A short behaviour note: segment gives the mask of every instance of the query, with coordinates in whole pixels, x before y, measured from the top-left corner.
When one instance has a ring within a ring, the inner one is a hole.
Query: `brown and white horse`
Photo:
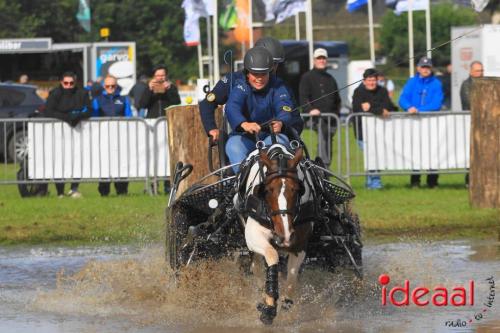
[[[283,308],[288,309],[293,303],[292,299],[300,267],[306,255],[307,242],[312,232],[313,222],[301,223],[296,219],[300,203],[311,199],[311,191],[308,186],[304,186],[304,177],[308,177],[297,167],[303,156],[303,149],[299,147],[293,155],[283,145],[272,145],[269,150],[260,152],[260,163],[255,163],[251,168],[246,186],[247,194],[259,192],[264,199],[267,212],[267,221],[258,221],[250,216],[246,219],[245,228],[245,240],[250,251],[260,254],[265,258],[266,266],[266,276],[264,302],[259,304],[257,308],[261,313],[260,318],[263,323],[268,324],[272,323],[277,313],[277,303],[279,298],[278,271],[279,252],[284,251],[288,253],[288,271],[283,301]]]

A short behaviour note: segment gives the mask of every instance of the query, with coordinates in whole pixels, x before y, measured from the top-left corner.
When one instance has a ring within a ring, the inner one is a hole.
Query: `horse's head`
[[[291,247],[295,244],[296,236],[294,233],[294,225],[301,196],[305,190],[302,181],[298,178],[297,166],[303,156],[303,148],[298,148],[292,158],[287,154],[278,152],[271,155],[264,151],[260,153],[260,160],[267,169],[263,185],[265,197],[273,227],[273,239],[275,244],[280,247],[287,248]]]

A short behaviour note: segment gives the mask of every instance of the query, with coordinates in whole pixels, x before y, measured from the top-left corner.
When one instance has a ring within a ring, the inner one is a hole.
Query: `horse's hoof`
[[[274,322],[273,321],[277,314],[277,307],[275,306],[269,306],[263,303],[259,303],[257,306],[257,310],[261,312],[260,319],[264,325],[270,325]]]
[[[286,310],[290,310],[290,309],[293,305],[294,304],[293,300],[286,298],[284,299],[283,300],[282,305],[282,309],[288,311]]]

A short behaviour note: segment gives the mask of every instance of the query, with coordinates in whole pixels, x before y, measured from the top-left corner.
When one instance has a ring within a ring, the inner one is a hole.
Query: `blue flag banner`
[[[352,12],[357,10],[363,6],[367,4],[367,0],[348,0],[346,6],[346,8],[348,12]]]
[[[87,0],[79,0],[79,7],[76,16],[77,19],[82,28],[87,32],[91,32],[91,15],[90,8],[88,4]]]

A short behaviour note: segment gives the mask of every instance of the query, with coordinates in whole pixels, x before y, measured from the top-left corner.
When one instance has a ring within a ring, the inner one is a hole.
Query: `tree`
[[[159,64],[165,64],[168,68],[172,79],[184,79],[197,74],[196,57],[196,49],[185,47],[183,38],[184,11],[179,0],[110,0],[106,1],[90,0],[92,29],[90,33],[86,33],[80,26],[75,16],[78,8],[78,0],[22,0],[14,1],[0,0],[0,38],[14,38],[51,37],[54,42],[63,43],[100,41],[99,30],[103,27],[108,27],[111,32],[109,41],[136,41],[136,60],[138,73],[150,74],[153,66]]]
[[[382,51],[392,62],[403,65],[408,63],[408,17],[406,12],[398,16],[391,11],[386,13],[382,19],[382,24],[380,36]],[[431,19],[432,41],[433,47],[437,46],[449,41],[451,37],[451,27],[473,25],[477,23],[476,19],[476,15],[472,9],[449,4],[440,4],[431,6]],[[414,49],[416,58],[425,54],[426,48],[425,11],[413,12]],[[445,65],[450,59],[450,43],[439,47],[432,52],[433,61],[435,65]]]

